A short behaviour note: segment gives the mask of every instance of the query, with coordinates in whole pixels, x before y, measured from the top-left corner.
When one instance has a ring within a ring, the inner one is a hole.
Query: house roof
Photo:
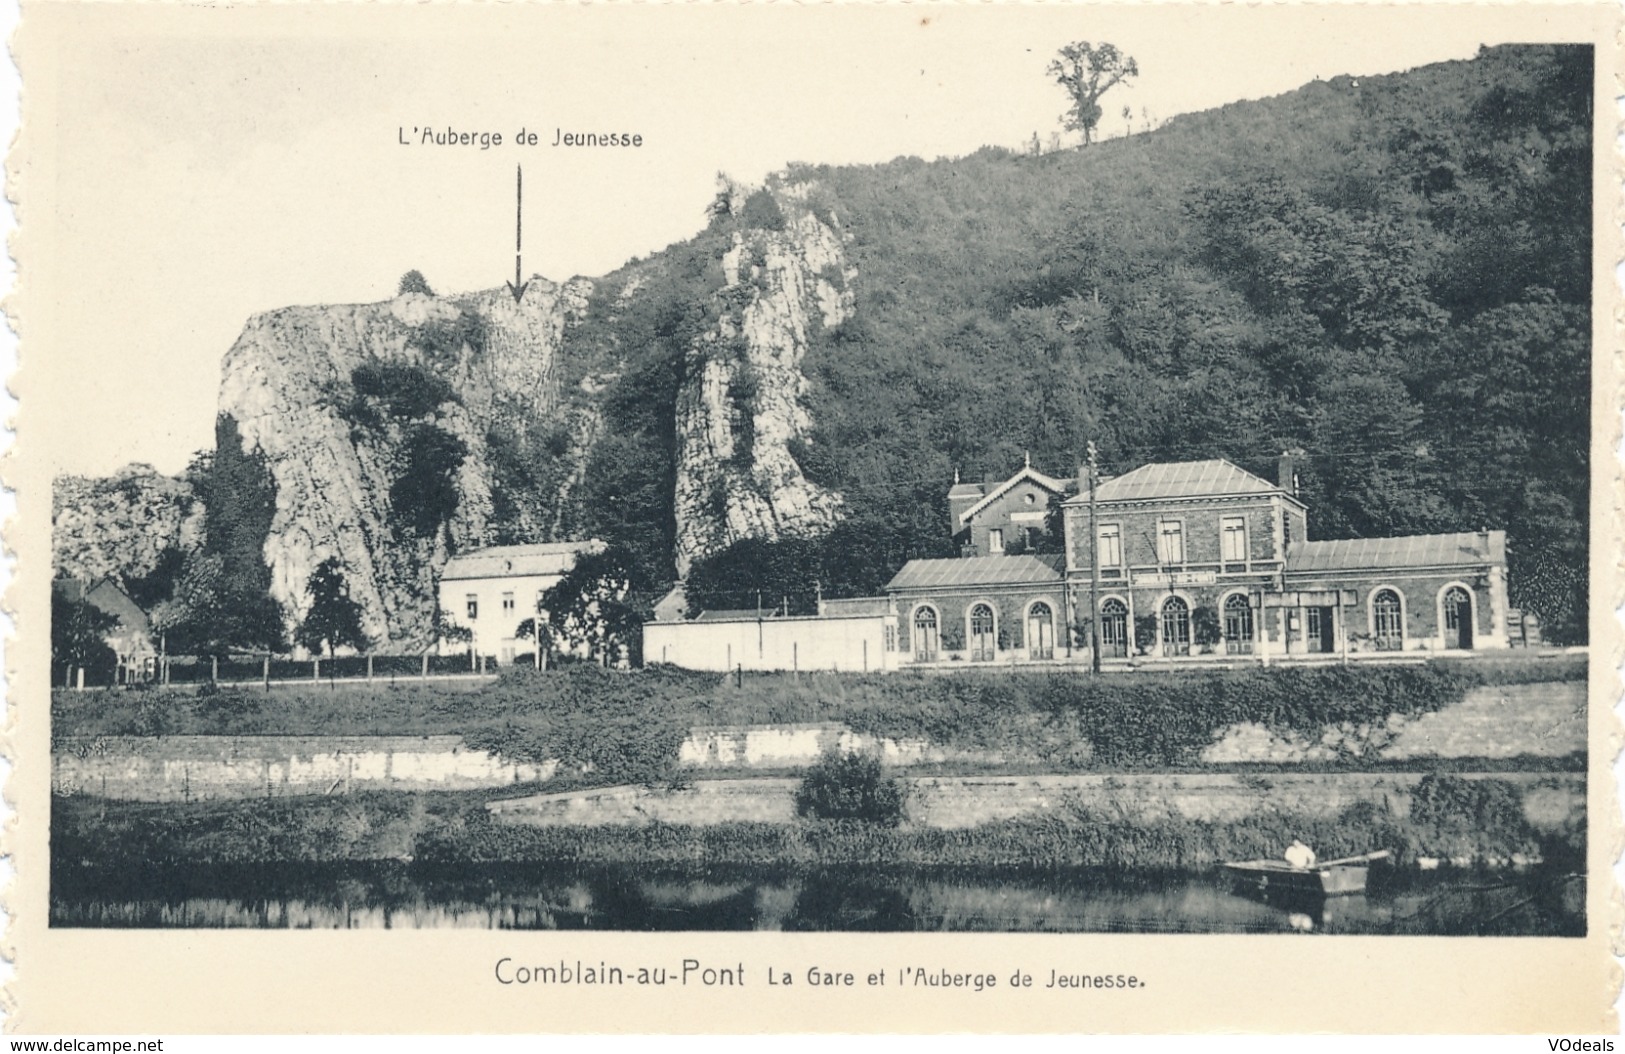
[[[549,575],[563,575],[573,567],[579,554],[603,551],[603,543],[595,539],[589,540],[492,547],[459,555],[448,561],[440,576],[442,581]]]
[[[964,558],[918,559],[907,562],[886,586],[887,591],[944,587],[1058,582],[1062,577],[1062,556],[1022,554]]]
[[[691,621],[700,622],[749,621],[775,619],[780,617],[775,608],[751,609],[720,609],[703,611]]]
[[[656,621],[681,621],[686,613],[686,587],[683,582],[679,582],[653,604],[653,611]]]
[[[994,486],[980,500],[960,514],[959,520],[962,525],[971,518],[1018,484],[1024,481],[1030,481],[1054,494],[1063,494],[1067,483],[1038,471],[1027,465],[1007,480]],[[967,485],[961,484],[950,491],[950,497],[968,496],[957,493]]]
[[[1280,487],[1223,459],[1210,459],[1199,461],[1148,464],[1098,484],[1098,501],[1141,501],[1174,498],[1281,494]],[[1069,499],[1067,505],[1087,504],[1087,493]]]
[[[89,584],[72,579],[58,579],[53,582],[53,588],[57,594],[70,603],[87,602],[101,611],[118,619],[120,630],[146,635],[150,633],[150,622],[147,615],[126,592],[110,579],[103,579]]]
[[[1505,564],[1505,531],[1488,531],[1386,538],[1352,539],[1298,542],[1289,547],[1285,569],[1287,573],[1356,570],[1378,571],[1403,568],[1436,567],[1480,567],[1486,564]]]

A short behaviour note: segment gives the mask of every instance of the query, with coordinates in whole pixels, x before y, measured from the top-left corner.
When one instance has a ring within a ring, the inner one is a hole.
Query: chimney
[[[1305,452],[1300,448],[1295,448],[1281,452],[1278,464],[1278,486],[1289,494],[1296,497],[1299,491],[1298,478],[1298,466]]]

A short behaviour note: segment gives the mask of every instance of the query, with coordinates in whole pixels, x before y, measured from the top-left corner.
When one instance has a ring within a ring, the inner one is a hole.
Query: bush
[[[403,275],[398,286],[398,295],[419,294],[430,296],[434,295],[433,291],[422,274],[414,268]]]
[[[896,778],[884,776],[879,758],[869,755],[832,752],[828,753],[808,771],[797,791],[796,799],[798,814],[826,819],[849,819],[895,827],[901,822],[906,795],[904,787]]]

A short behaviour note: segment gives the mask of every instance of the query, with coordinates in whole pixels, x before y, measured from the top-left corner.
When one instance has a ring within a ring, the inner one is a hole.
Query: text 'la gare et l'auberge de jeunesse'
[[[510,136],[498,131],[475,131],[459,129],[451,125],[409,126],[400,125],[397,129],[397,141],[402,146],[469,147],[484,150],[501,147],[506,143],[521,146],[640,148],[645,144],[642,132],[614,130],[567,131],[559,127],[554,128],[550,137],[545,130],[538,132],[523,126]]]

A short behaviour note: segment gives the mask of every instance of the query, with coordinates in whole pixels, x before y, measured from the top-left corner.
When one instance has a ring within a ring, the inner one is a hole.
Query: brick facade
[[[1443,652],[1508,646],[1505,533],[1496,531],[1388,539],[1310,541],[1308,508],[1289,490],[1220,460],[1147,466],[1098,485],[1095,518],[1101,565],[1098,587],[1105,658],[1225,655],[1257,658],[1402,650]],[[952,561],[914,561],[888,585],[898,622],[899,661],[1033,661],[1026,616],[1035,600],[1048,604],[1052,615],[1052,637],[1038,651],[1051,660],[1087,659],[1093,551],[1087,490],[1063,503],[1064,561],[1052,579],[1011,581],[1000,575],[952,575]],[[967,555],[999,525],[1061,493],[1061,483],[1027,468],[1001,485],[956,485],[950,496],[950,519],[966,525]],[[994,612],[996,646],[972,639],[971,611],[982,602]],[[915,613],[924,605],[938,613],[936,647],[915,638]],[[1296,480],[1290,454],[1282,458],[1282,479]]]
[[[994,484],[956,484],[949,496],[950,528],[962,554],[967,556],[996,555],[1006,552],[1032,552],[1040,546],[1047,531],[1048,516],[1051,502],[1066,495],[1066,482],[1038,472],[1028,466],[1009,480]]]

